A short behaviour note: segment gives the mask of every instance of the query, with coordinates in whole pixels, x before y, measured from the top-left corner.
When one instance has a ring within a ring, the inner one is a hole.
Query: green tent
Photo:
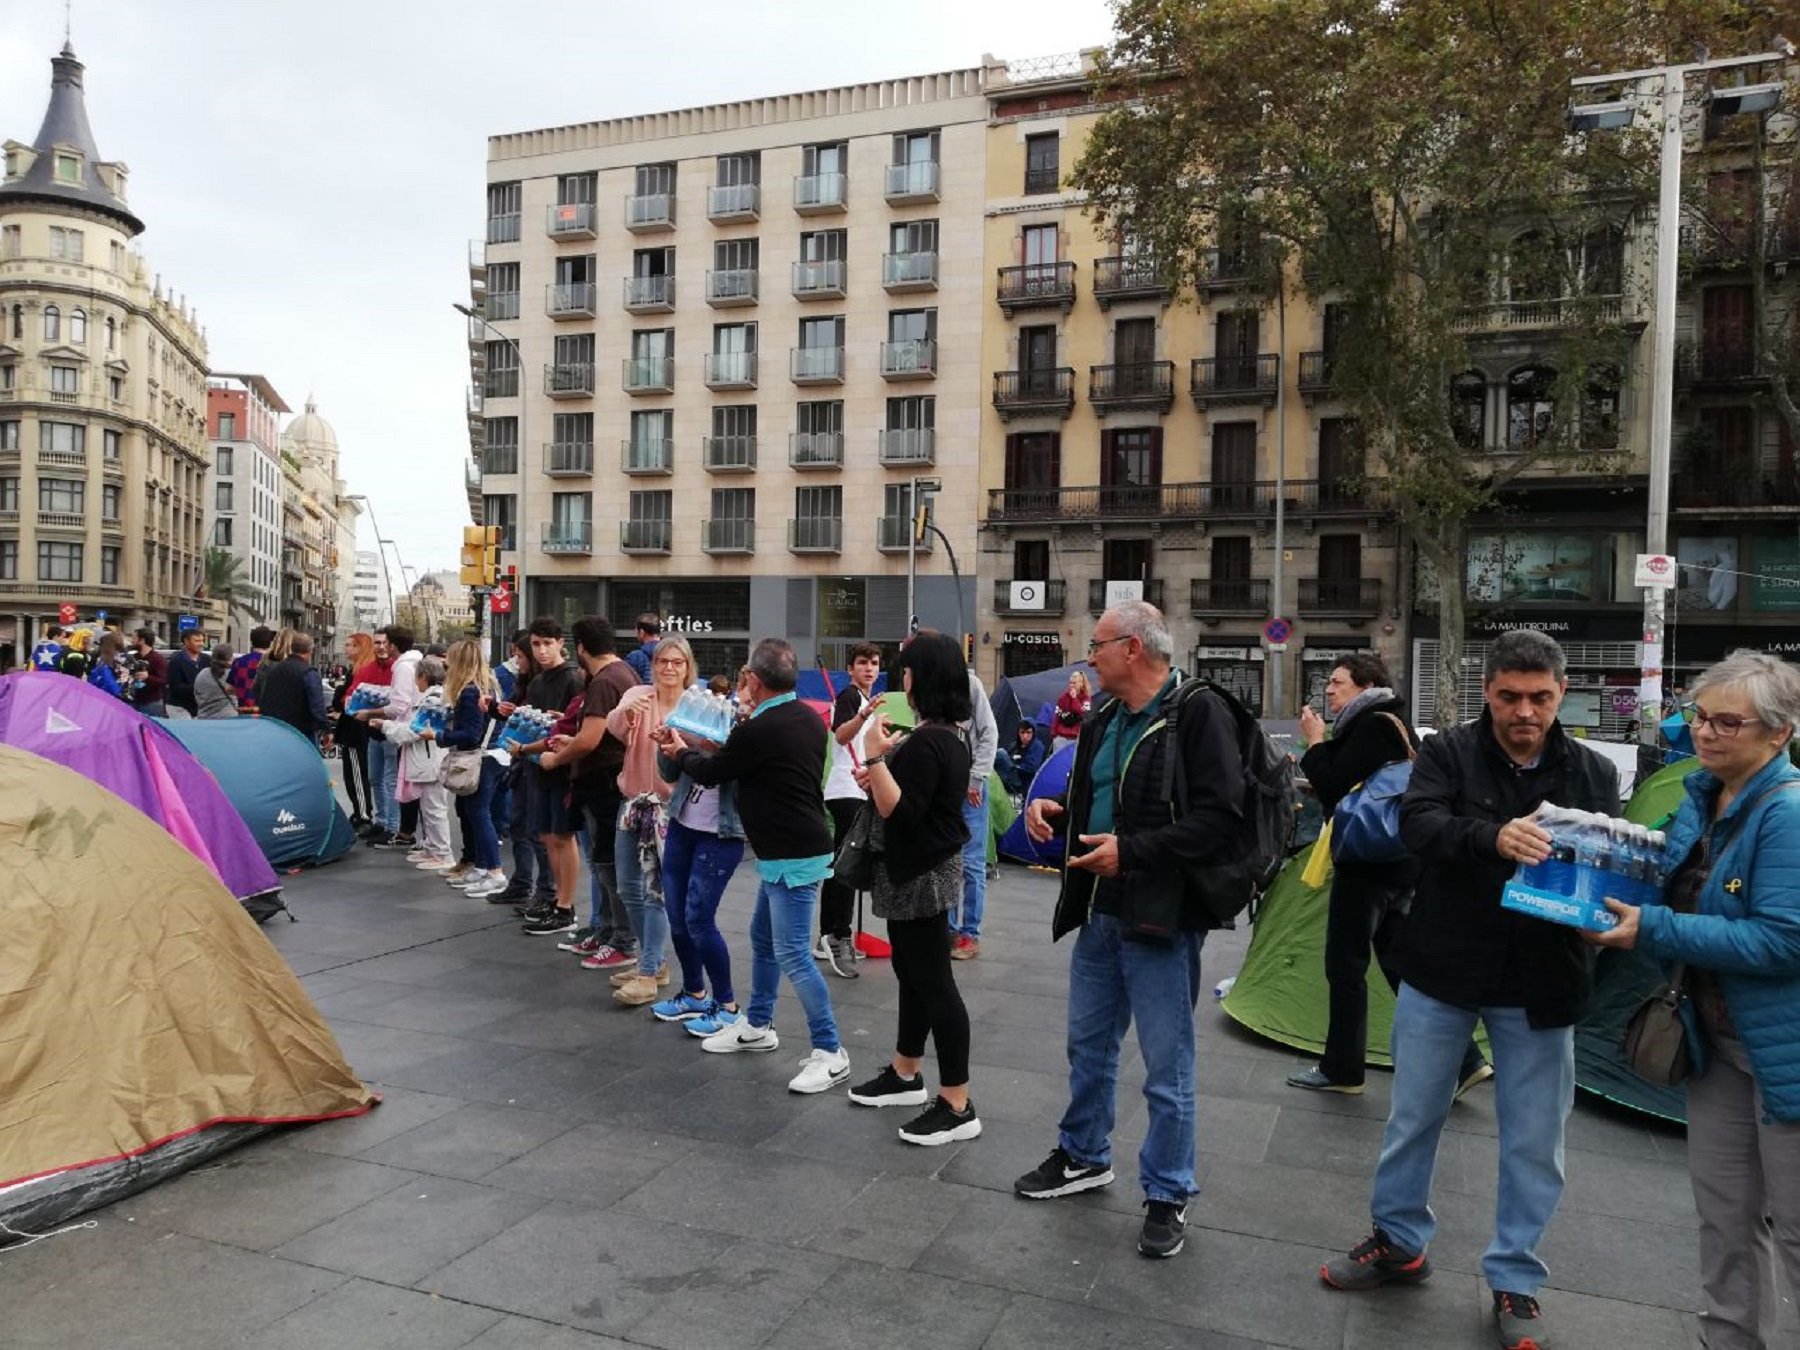
[[[1700,767],[1699,759],[1689,756],[1667,764],[1637,786],[1625,809],[1625,819],[1652,829],[1662,829],[1675,814],[1686,797],[1685,783],[1686,777]]]

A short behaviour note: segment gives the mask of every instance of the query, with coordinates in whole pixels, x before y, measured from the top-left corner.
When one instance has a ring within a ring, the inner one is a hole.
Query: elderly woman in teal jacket
[[[1705,1044],[1694,1047],[1700,1071],[1689,1083],[1688,1160],[1699,1219],[1704,1341],[1709,1350],[1767,1350],[1777,1344],[1777,1259],[1785,1270],[1790,1296],[1800,1292],[1800,773],[1789,760],[1789,742],[1800,725],[1800,670],[1764,654],[1739,650],[1705,673],[1695,685],[1687,712],[1701,769],[1687,778],[1687,797],[1670,831],[1669,854],[1673,869],[1661,903],[1640,909],[1609,900],[1621,922],[1592,940],[1601,946],[1638,947],[1667,963],[1683,962]]]

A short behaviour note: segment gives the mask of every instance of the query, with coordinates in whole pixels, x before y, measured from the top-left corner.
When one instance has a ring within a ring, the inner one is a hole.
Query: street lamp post
[[[525,361],[519,343],[501,331],[470,306],[453,302],[453,308],[472,323],[479,325],[483,332],[506,344],[513,352],[519,373],[518,452],[521,457],[528,455],[528,407]],[[525,612],[526,570],[526,530],[527,520],[526,501],[528,477],[521,473],[518,508],[515,514],[515,565],[514,602],[522,616]],[[496,624],[495,637],[499,639],[500,631]]]
[[[1659,179],[1655,274],[1646,553],[1659,556],[1668,552],[1669,491],[1672,462],[1673,403],[1682,141],[1681,115],[1685,98],[1685,80],[1689,74],[1785,61],[1795,54],[1791,43],[1786,50],[1577,78],[1571,82],[1576,90],[1656,80],[1658,87]],[[1661,711],[1666,589],[1645,587],[1638,736],[1642,744],[1656,746]],[[1572,107],[1567,118],[1571,131],[1615,130],[1631,125],[1636,103],[1629,98]],[[1713,101],[1725,113],[1765,112],[1779,101],[1780,85],[1758,85],[1717,92]]]
[[[941,479],[915,476],[911,479],[908,496],[909,515],[907,520],[908,536],[907,626],[906,637],[910,638],[919,626],[916,602],[917,546],[920,541],[922,513],[928,509],[930,495],[941,489]]]

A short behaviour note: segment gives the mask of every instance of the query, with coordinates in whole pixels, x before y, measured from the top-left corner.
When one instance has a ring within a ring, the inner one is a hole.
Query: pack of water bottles
[[[446,729],[450,710],[439,701],[431,698],[417,706],[410,723],[410,728],[416,735],[429,731],[435,736],[440,734]]]
[[[560,719],[559,714],[527,706],[516,708],[493,741],[493,746],[517,754],[518,747],[546,739],[552,726]]]
[[[737,706],[724,696],[711,693],[702,685],[695,684],[683,694],[676,708],[665,720],[665,724],[684,734],[719,744],[726,741],[736,723]]]
[[[1541,807],[1534,820],[1552,835],[1551,855],[1539,864],[1521,864],[1502,892],[1502,906],[1554,922],[1595,931],[1613,928],[1618,921],[1604,903],[1608,897],[1636,907],[1651,902],[1661,893],[1668,871],[1664,834],[1622,819],[1548,805]]]
[[[391,686],[360,684],[349,695],[345,705],[346,711],[352,714],[364,711],[380,710],[386,706],[391,695]]]

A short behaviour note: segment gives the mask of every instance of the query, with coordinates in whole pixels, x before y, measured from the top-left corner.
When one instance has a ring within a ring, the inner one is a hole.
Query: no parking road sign
[[[1292,623],[1284,618],[1276,617],[1268,620],[1264,625],[1262,631],[1265,640],[1272,645],[1285,644],[1292,635]]]

